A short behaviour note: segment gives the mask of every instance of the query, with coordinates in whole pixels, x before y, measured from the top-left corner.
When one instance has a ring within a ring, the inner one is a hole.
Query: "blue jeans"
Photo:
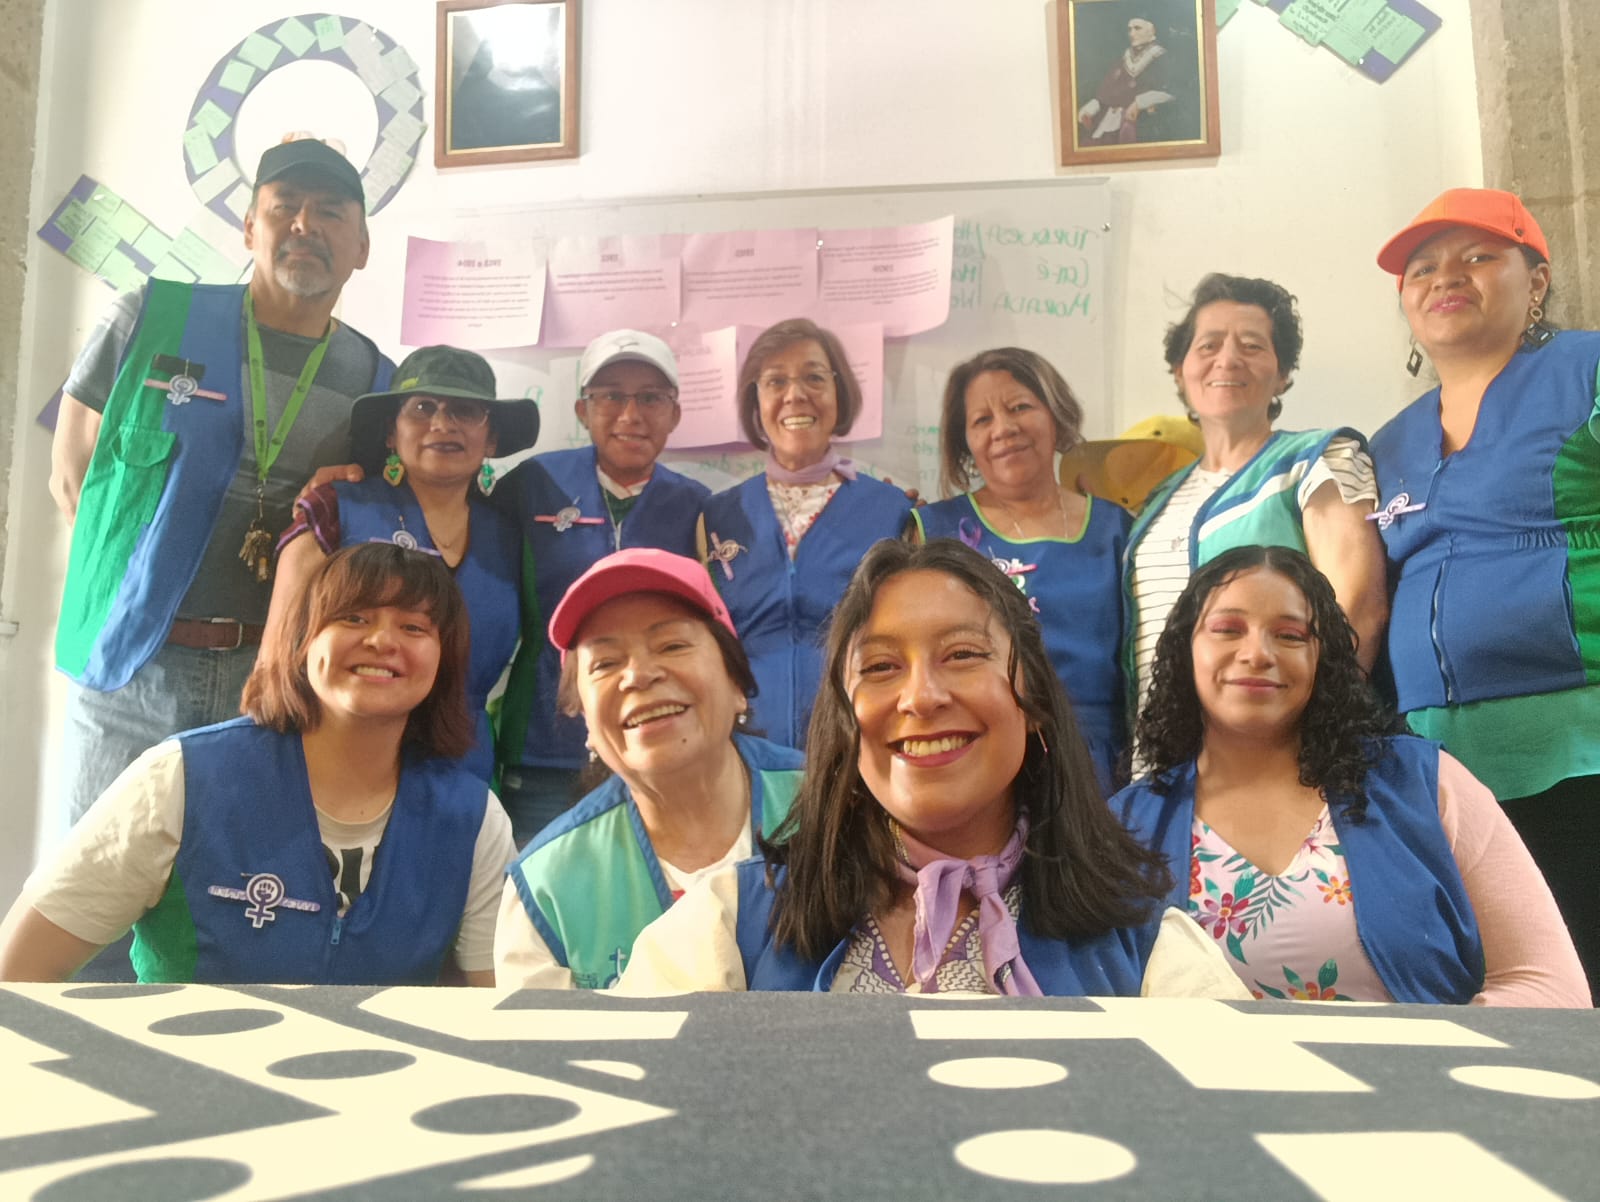
[[[166,645],[121,689],[109,693],[70,683],[63,742],[68,822],[73,824],[139,754],[174,734],[238,716],[241,691],[257,657],[253,645],[225,651],[201,650]]]
[[[516,766],[502,770],[499,797],[512,822],[514,842],[519,850],[526,846],[541,830],[579,799],[578,784],[582,771],[542,767]]]

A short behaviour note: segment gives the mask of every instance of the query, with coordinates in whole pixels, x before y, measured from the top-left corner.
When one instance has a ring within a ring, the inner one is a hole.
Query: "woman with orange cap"
[[[1440,382],[1382,428],[1371,442],[1380,490],[1379,525],[1394,585],[1388,648],[1399,705],[1413,731],[1441,742],[1495,792],[1547,878],[1583,960],[1592,992],[1600,997],[1600,892],[1593,854],[1600,841],[1600,504],[1600,439],[1595,428],[1600,332],[1554,332],[1543,319],[1552,274],[1544,234],[1518,197],[1505,191],[1462,188],[1444,192],[1381,249],[1377,264],[1397,277],[1401,304],[1416,344],[1409,367],[1415,373],[1425,352]]]

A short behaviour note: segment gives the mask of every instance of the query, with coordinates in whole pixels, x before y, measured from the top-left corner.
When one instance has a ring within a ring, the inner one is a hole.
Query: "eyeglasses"
[[[637,405],[642,415],[649,416],[665,413],[679,399],[676,390],[646,389],[632,392],[610,389],[583,392],[582,398],[598,412],[608,416],[620,414],[631,400]]]
[[[801,374],[795,382],[786,376],[776,374],[760,377],[757,382],[758,388],[762,395],[772,399],[778,399],[788,393],[792,384],[797,383],[803,392],[811,396],[820,396],[832,386],[837,376],[836,372],[815,370]]]
[[[485,424],[490,416],[488,406],[478,401],[456,398],[437,398],[426,396],[413,396],[404,402],[399,411],[399,416],[407,420],[421,424],[430,423],[438,413],[442,412],[447,420],[463,428],[475,428]]]

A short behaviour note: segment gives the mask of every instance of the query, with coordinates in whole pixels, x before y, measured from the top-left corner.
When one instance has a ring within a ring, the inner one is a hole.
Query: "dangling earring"
[[[494,467],[486,460],[480,467],[477,482],[478,490],[487,497],[492,491],[496,482]]]
[[[1532,349],[1543,348],[1554,336],[1554,331],[1543,322],[1542,298],[1534,302],[1529,311],[1529,322],[1522,334],[1522,341]]]
[[[748,711],[740,711],[736,717],[736,725],[741,728],[748,726],[750,720]]]
[[[405,468],[397,452],[391,451],[386,460],[381,474],[384,480],[392,487],[398,487],[405,478]]]
[[[1410,353],[1405,364],[1406,371],[1414,378],[1418,375],[1422,366],[1423,358],[1419,347],[1413,338]]]
[[[1049,756],[1049,748],[1041,727],[1035,730],[1044,755]]]
[[[598,761],[598,755],[595,749],[592,746],[587,749],[588,760],[591,765]]]

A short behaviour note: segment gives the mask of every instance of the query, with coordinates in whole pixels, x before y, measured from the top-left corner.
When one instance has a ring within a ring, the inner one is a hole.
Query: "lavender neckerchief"
[[[1013,880],[1022,859],[1028,827],[1026,817],[1019,815],[1012,837],[998,855],[981,855],[969,860],[953,859],[919,842],[897,823],[891,823],[896,837],[896,869],[900,878],[914,885],[913,974],[924,992],[931,992],[937,968],[956,927],[962,890],[971,891],[979,902],[978,922],[985,977],[997,993],[1015,996],[1041,996],[1041,990],[1022,958],[1016,925],[1002,896]]]
[[[795,486],[822,484],[830,474],[837,472],[844,480],[852,481],[856,478],[857,472],[852,460],[842,457],[836,447],[830,446],[828,452],[819,462],[800,469],[789,469],[780,464],[768,447],[765,472],[768,479],[784,485]]]

